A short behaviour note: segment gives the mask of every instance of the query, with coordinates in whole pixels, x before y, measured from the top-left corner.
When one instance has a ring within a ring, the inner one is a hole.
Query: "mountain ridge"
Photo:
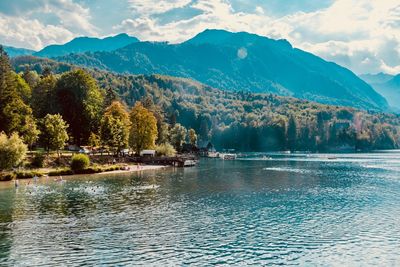
[[[64,44],[56,44],[47,46],[41,50],[33,54],[33,55],[41,57],[52,57],[61,56],[73,53],[79,53],[101,51],[112,51],[125,46],[140,41],[136,37],[132,37],[124,33],[116,35],[103,38],[89,37],[79,37],[75,38],[68,42]]]
[[[111,52],[98,52],[79,54],[73,54],[53,58],[59,61],[95,68],[122,73],[143,74],[158,74],[190,78],[216,88],[235,91],[241,90],[245,91],[271,93],[305,99],[325,104],[348,106],[366,109],[384,110],[388,108],[387,101],[370,86],[349,70],[332,62],[328,62],[308,52],[295,48],[285,40],[276,40],[254,34],[244,32],[234,33],[222,30],[207,30],[180,44],[171,44],[159,42],[136,42]]]

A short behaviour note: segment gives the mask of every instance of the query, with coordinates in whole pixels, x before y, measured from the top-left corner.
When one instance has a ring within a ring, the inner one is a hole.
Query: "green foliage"
[[[68,136],[67,131],[68,125],[63,119],[61,115],[57,114],[53,115],[47,114],[43,120],[41,134],[41,138],[44,145],[47,150],[59,150],[63,148],[68,140]]]
[[[74,172],[83,170],[89,167],[90,163],[90,160],[88,156],[84,154],[76,154],[72,156],[71,161],[71,168]]]
[[[172,145],[168,143],[162,143],[164,144],[156,145],[155,149],[157,153],[157,155],[162,156],[174,156],[176,155],[176,151]]]
[[[149,149],[154,148],[157,135],[157,121],[155,117],[152,112],[145,108],[140,102],[136,102],[130,113],[130,118],[131,126],[129,140],[130,147],[138,154],[144,149]]]
[[[12,71],[7,54],[4,51],[2,47],[0,47],[0,131],[3,131],[9,135],[16,131],[20,136],[31,135],[26,139],[29,141],[33,141],[37,136],[37,132],[31,128],[34,121],[31,108],[23,100],[29,101],[30,97],[30,88],[23,79]]]
[[[34,171],[30,170],[32,171],[16,171],[15,174],[16,178],[21,179],[25,179],[32,178],[36,176],[39,177],[43,176],[43,172],[38,171]]]
[[[92,132],[89,137],[88,141],[88,145],[92,147],[99,147],[101,144],[100,136],[99,136]]]
[[[171,130],[177,123],[188,129],[193,128],[197,134],[201,144],[211,141],[217,149],[228,148],[233,148],[244,151],[260,151],[292,149],[319,151],[347,147],[365,149],[398,148],[400,139],[400,115],[383,113],[371,111],[361,111],[353,108],[324,105],[289,97],[282,97],[270,94],[259,94],[240,91],[232,92],[215,89],[190,80],[157,75],[125,75],[93,70],[87,70],[99,84],[100,88],[105,88],[110,96],[108,101],[118,99],[131,108],[137,100],[143,101],[145,107],[153,113],[157,120],[158,138],[158,144],[169,142],[178,147],[184,142],[174,140],[177,136],[171,136]],[[26,59],[15,58],[17,71],[25,69],[26,65],[35,70],[50,66],[54,72],[61,73],[75,68],[73,66],[44,59]],[[102,141],[107,140],[102,137]]]
[[[47,75],[49,76],[44,77],[38,81],[32,90],[32,98],[31,103],[34,115],[38,118],[42,118],[49,114],[53,114],[57,113],[57,107],[56,88],[56,84],[57,80],[55,76],[51,75]]]
[[[130,127],[129,114],[125,108],[120,102],[113,101],[110,106],[106,108],[101,124],[100,132],[101,134],[101,139],[103,140],[103,144],[111,148],[114,152],[119,153],[120,151],[128,146],[129,136],[129,125]]]
[[[187,133],[187,129],[180,124],[178,123],[171,129],[170,134],[170,138],[171,142],[175,148],[176,149],[179,151],[181,149],[186,137]]]
[[[45,160],[46,158],[44,154],[42,153],[36,153],[33,157],[30,166],[34,168],[43,168],[45,164]]]
[[[98,87],[96,82],[88,73],[83,70],[75,70],[63,74],[57,82],[57,98],[63,118],[66,120],[70,127],[69,129],[74,142],[78,145],[87,144],[91,132],[98,132],[100,124],[103,102],[103,95]]]
[[[197,141],[197,135],[194,129],[192,128],[191,128],[188,133],[188,139],[190,144],[194,146],[196,145]]]
[[[10,169],[15,166],[21,163],[24,159],[27,151],[27,147],[17,133],[14,133],[8,138],[6,134],[0,132],[0,170]]]
[[[7,173],[0,173],[0,181],[10,181],[16,179],[16,174],[13,172],[9,172]]]
[[[59,169],[51,171],[48,174],[48,176],[52,176],[67,175],[71,175],[75,173],[69,168],[61,168],[63,169]]]

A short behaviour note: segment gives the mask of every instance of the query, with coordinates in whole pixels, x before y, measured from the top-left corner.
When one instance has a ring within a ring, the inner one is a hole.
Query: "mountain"
[[[395,76],[387,74],[380,73],[375,75],[361,75],[361,77],[367,82],[379,93],[386,98],[389,104],[395,111],[400,112],[400,74]]]
[[[9,56],[9,57],[13,57],[25,55],[31,55],[36,52],[33,50],[21,48],[19,48],[8,46],[3,46],[4,50],[6,51]]]
[[[159,75],[142,75],[122,74],[92,69],[85,69],[97,82],[106,97],[106,103],[110,103],[114,99],[118,99],[129,107],[134,106],[137,100],[156,112],[158,120],[164,118],[166,123],[180,123],[188,129],[193,128],[196,132],[200,140],[210,140],[218,149],[227,148],[233,148],[239,151],[264,151],[294,149],[311,151],[351,147],[359,149],[391,149],[398,148],[400,143],[400,115],[380,113],[373,111],[364,111],[354,108],[325,105],[289,97],[285,97],[268,94],[262,94],[239,91],[223,91],[189,79]],[[49,68],[57,80],[64,73],[79,68],[70,64],[57,62],[50,59],[27,56],[10,59],[16,72],[22,72],[28,65],[30,70],[39,72],[39,77],[43,70]],[[297,133],[294,137],[290,132]]]
[[[392,75],[381,72],[380,73],[374,74],[363,74],[359,76],[359,77],[365,81],[370,84],[384,83],[394,78],[394,76]]]
[[[102,39],[90,37],[79,37],[74,39],[69,42],[62,45],[51,45],[44,48],[38,52],[34,53],[35,56],[44,57],[54,57],[66,55],[72,53],[79,53],[101,51],[112,51],[130,44],[135,43],[140,41],[137,38],[129,36],[126,34],[119,34],[119,35],[108,37]]]
[[[56,60],[88,67],[97,68],[121,73],[144,74],[160,74],[194,79],[213,87],[228,90],[272,93],[284,96],[291,96],[327,104],[350,106],[366,109],[386,109],[388,105],[385,99],[370,86],[349,70],[334,63],[328,62],[314,55],[292,47],[290,43],[285,40],[275,40],[244,32],[234,33],[221,30],[206,30],[188,41],[178,44],[174,44],[151,42],[137,42],[112,52],[99,52],[80,54],[73,54],[55,58]]]

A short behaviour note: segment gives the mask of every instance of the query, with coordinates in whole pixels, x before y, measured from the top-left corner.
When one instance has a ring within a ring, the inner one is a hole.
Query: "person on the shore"
[[[19,180],[15,179],[14,182],[15,188],[18,188],[19,184]]]

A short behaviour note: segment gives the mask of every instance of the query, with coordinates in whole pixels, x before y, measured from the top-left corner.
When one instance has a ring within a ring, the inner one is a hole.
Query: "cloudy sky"
[[[0,43],[8,45],[39,50],[46,45],[66,42],[77,36],[96,36],[101,37],[124,32],[143,40],[167,41],[175,43],[185,40],[208,28],[216,28],[234,31],[246,31],[274,38],[285,38],[297,47],[314,53],[328,60],[336,62],[351,69],[357,73],[376,73],[381,71],[394,74],[400,72],[400,0],[395,0],[0,0]]]

